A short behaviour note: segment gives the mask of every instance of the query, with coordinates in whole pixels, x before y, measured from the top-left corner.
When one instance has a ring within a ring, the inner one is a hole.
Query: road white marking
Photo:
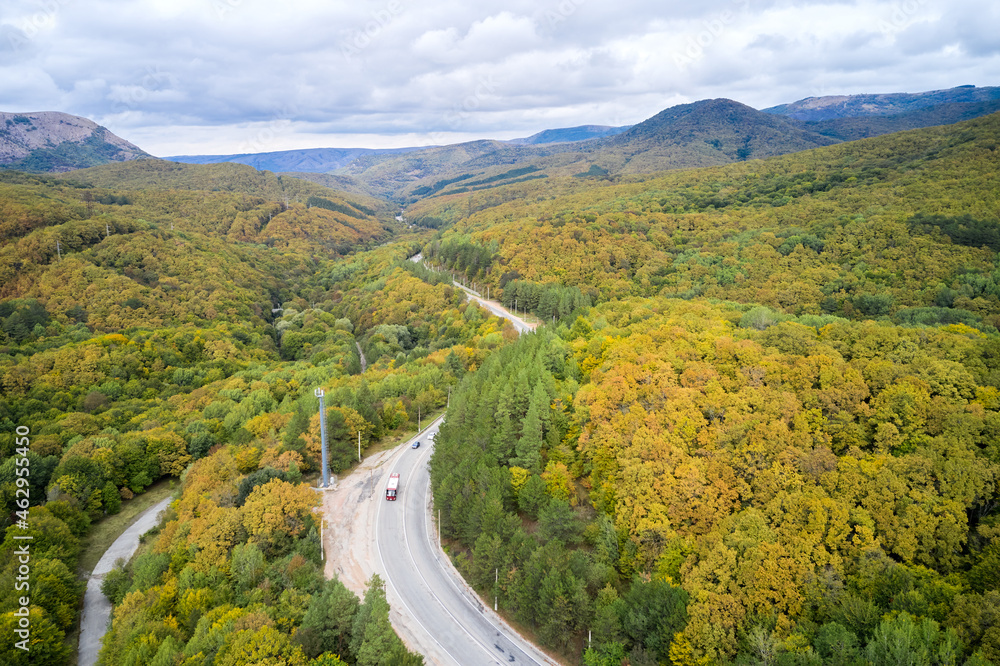
[[[411,609],[406,604],[405,600],[393,583],[387,567],[384,560],[379,541],[379,523],[383,504],[386,500],[380,497],[380,502],[376,514],[375,534],[376,540],[376,547],[378,554],[386,580],[386,584],[392,588],[396,596],[400,601],[407,612],[433,641],[437,644],[440,649],[459,666],[463,666],[462,662],[455,658],[435,637],[420,620],[417,614],[413,613]]]

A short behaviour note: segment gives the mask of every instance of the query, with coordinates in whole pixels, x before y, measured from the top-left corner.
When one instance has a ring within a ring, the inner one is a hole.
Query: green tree
[[[34,606],[29,609],[28,618],[31,633],[24,639],[15,632],[21,627],[20,618],[15,613],[20,611],[7,612],[0,616],[0,632],[5,638],[0,645],[0,663],[11,666],[62,666],[70,658],[71,648],[64,643],[64,633],[46,615],[45,611]],[[27,644],[22,644],[27,650],[20,649],[19,645],[21,640],[26,640]]]
[[[359,599],[336,578],[325,582],[321,591],[312,595],[303,620],[294,637],[294,641],[302,646],[303,650],[308,657],[315,658],[324,653],[331,653],[350,659],[348,651],[354,620],[360,605]]]
[[[525,483],[518,495],[518,507],[522,511],[531,519],[538,519],[541,511],[548,503],[550,499],[546,491],[546,485],[544,480],[537,474],[532,474]]]
[[[245,593],[257,586],[263,577],[266,569],[266,563],[264,554],[256,544],[250,543],[238,544],[233,550],[230,567],[230,572],[237,590]]]
[[[538,381],[533,390],[528,404],[528,408],[522,424],[522,433],[516,444],[516,458],[510,462],[538,474],[541,470],[541,450],[544,439],[546,426],[548,422],[549,402],[549,397],[542,382]]]
[[[132,583],[131,573],[130,569],[121,557],[119,558],[114,567],[106,574],[101,584],[101,592],[108,598],[112,605],[116,606],[120,604],[131,587]]]
[[[821,626],[813,642],[817,652],[827,665],[834,666],[849,666],[855,662],[859,654],[859,646],[857,636],[851,631],[837,622],[830,622]]]
[[[121,496],[117,488],[110,479],[105,484],[102,490],[102,503],[107,514],[112,515],[116,514],[120,511],[121,505]]]
[[[949,665],[955,664],[960,653],[957,635],[952,630],[940,631],[938,624],[929,618],[915,619],[907,613],[902,613],[892,619],[884,620],[876,630],[866,648],[866,656],[869,662],[877,666],[921,666],[934,664]]]
[[[386,600],[384,583],[377,573],[369,580],[364,600],[354,618],[350,648],[358,666],[384,666],[401,663],[422,663],[422,659],[414,662],[415,656],[411,656],[393,630],[389,621],[389,606]]]

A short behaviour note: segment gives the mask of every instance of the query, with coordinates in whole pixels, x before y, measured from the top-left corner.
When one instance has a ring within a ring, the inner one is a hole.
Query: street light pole
[[[322,488],[329,488],[329,473],[328,456],[327,437],[325,421],[325,406],[324,397],[325,393],[322,388],[316,388],[314,394],[319,400],[320,425],[321,435],[321,453],[322,475]]]

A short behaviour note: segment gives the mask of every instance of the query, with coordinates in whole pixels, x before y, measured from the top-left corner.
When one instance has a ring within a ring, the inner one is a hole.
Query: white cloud
[[[308,142],[367,139],[391,143],[447,131],[463,136],[523,136],[554,126],[635,123],[672,104],[726,96],[759,108],[818,94],[925,90],[963,84],[1000,84],[1000,45],[994,34],[1000,11],[991,0],[969,0],[960,4],[942,0],[815,0],[792,3],[785,0],[707,0],[697,3],[664,3],[651,0],[484,0],[480,3],[428,0],[417,7],[403,0],[370,0],[354,3],[296,0],[278,6],[261,0],[87,0],[7,0],[0,9],[0,97],[9,110],[59,110],[91,117],[153,152],[177,154],[171,143],[212,153],[229,152],[264,129],[283,123],[281,132],[266,131],[268,151]]]

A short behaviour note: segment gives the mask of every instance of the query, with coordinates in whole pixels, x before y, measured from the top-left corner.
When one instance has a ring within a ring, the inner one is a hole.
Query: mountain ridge
[[[916,93],[888,93],[835,95],[816,97],[808,97],[789,104],[784,104],[762,109],[766,113],[787,116],[798,120],[815,121],[847,117],[884,116],[893,115],[940,104],[979,102],[986,102],[1000,99],[1000,87],[977,87],[973,85],[965,85],[952,88]]]
[[[47,111],[23,113],[0,112],[0,168],[34,171],[60,172],[117,161],[122,161],[150,157],[148,153],[89,119],[61,112]]]
[[[190,164],[236,163],[275,173],[292,174],[359,194],[375,196],[403,205],[425,195],[447,194],[506,185],[516,180],[570,175],[607,177],[677,168],[705,167],[777,155],[904,130],[957,122],[1000,110],[1000,88],[965,86],[929,92],[816,97],[762,110],[723,97],[672,106],[633,126],[586,125],[544,130],[528,137],[506,141],[487,139],[438,146],[379,149],[357,148],[320,148],[231,155],[174,156],[165,159]],[[33,117],[8,113],[4,119],[8,148],[7,167],[30,171],[63,171],[149,155],[90,121],[65,114],[49,114],[46,126],[54,129],[39,132]]]
[[[624,127],[590,126],[545,130],[527,138],[504,141],[486,139],[403,151],[366,152],[346,164],[342,160],[326,172],[314,167],[303,173],[324,173],[337,178],[343,187],[387,197],[403,204],[419,196],[455,193],[512,182],[505,174],[533,167],[534,175],[516,174],[517,178],[574,175],[602,176],[651,172],[664,169],[714,166],[747,159],[761,158],[910,129],[957,122],[1000,110],[1000,103],[986,98],[1000,94],[1000,88],[958,88],[949,90],[876,96],[890,100],[882,106],[872,106],[871,96],[837,96],[809,99],[760,111],[734,100],[719,98],[672,106],[637,124]],[[805,104],[831,108],[864,98],[871,115],[862,115],[857,104],[854,114],[809,121],[793,117],[796,107]]]

